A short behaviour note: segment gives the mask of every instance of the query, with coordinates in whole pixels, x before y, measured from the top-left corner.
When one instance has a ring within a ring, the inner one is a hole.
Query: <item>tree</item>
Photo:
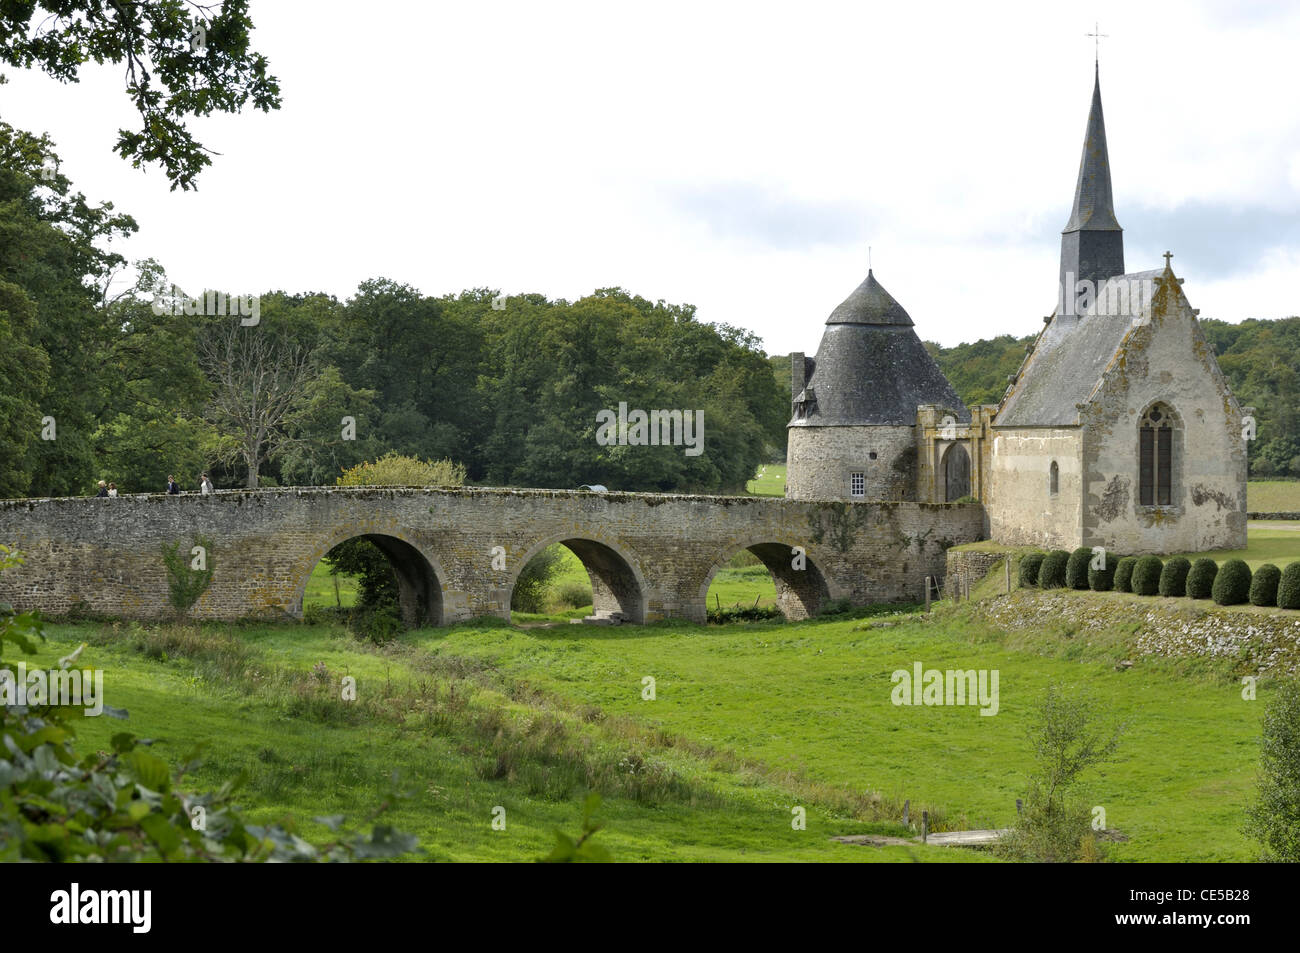
[[[1102,705],[1087,695],[1069,693],[1061,685],[1051,684],[1032,712],[1027,731],[1035,760],[1022,810],[1009,834],[998,845],[999,852],[1008,858],[1040,862],[1070,862],[1082,857],[1087,846],[1096,846],[1089,805],[1080,797],[1079,784],[1084,773],[1114,759],[1125,724],[1105,726]]]
[[[173,188],[193,189],[199,172],[211,163],[209,151],[192,136],[185,121],[217,112],[237,113],[249,102],[265,112],[281,107],[279,83],[269,72],[266,58],[250,49],[251,21],[246,0],[225,0],[219,4],[182,3],[175,0],[43,0],[0,4],[0,63],[41,70],[62,82],[78,82],[81,66],[90,61],[124,64],[127,92],[142,120],[139,130],[119,130],[115,151],[137,168],[152,162],[161,164]]]
[[[262,463],[299,441],[298,425],[305,414],[312,383],[319,369],[312,348],[281,327],[243,326],[240,319],[215,322],[198,335],[198,360],[214,386],[208,415],[224,439],[221,448],[224,459],[239,459],[247,469],[247,487],[256,488]]]
[[[1255,799],[1248,807],[1244,832],[1261,843],[1266,861],[1300,862],[1300,682],[1294,679],[1281,682],[1263,717],[1258,787]]]

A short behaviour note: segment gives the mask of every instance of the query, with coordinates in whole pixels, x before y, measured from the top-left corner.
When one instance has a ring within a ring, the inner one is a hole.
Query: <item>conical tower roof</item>
[[[869,272],[867,278],[830,315],[804,391],[807,414],[792,420],[790,426],[914,426],[918,405],[935,403],[947,408],[963,423],[970,420],[968,411],[915,332],[910,316]]]

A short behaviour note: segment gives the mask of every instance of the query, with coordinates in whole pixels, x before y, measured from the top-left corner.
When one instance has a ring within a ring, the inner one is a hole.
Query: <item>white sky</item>
[[[1092,86],[1094,17],[1102,24],[1102,84],[1116,203],[1130,272],[1159,266],[1166,247],[1201,315],[1234,321],[1300,313],[1300,85],[1295,70],[1300,4],[1095,2],[1091,5],[835,3],[456,3],[253,0],[254,47],[268,56],[285,96],[282,110],[200,120],[191,126],[217,155],[194,193],[170,192],[160,170],[137,171],[111,151],[117,128],[137,126],[118,67],[90,67],[74,87],[13,70],[0,92],[0,117],[21,128],[52,135],[75,187],[136,217],[141,231],[119,249],[131,260],[156,256],[186,291],[325,291],[346,299],[364,278],[389,277],[435,295],[481,286],[572,299],[613,284],[649,298],[696,304],[700,318],[754,330],[772,353],[816,349],[825,317],[865,276],[869,244],[878,278],[911,313],[920,335],[949,345],[1003,333],[1033,334],[1054,302],[1060,231],[1068,218]]]

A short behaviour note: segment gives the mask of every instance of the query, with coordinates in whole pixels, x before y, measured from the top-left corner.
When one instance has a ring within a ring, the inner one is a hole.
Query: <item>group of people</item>
[[[115,483],[108,483],[102,479],[98,481],[95,497],[100,498],[117,498],[118,492]],[[201,475],[199,486],[199,492],[205,495],[213,493],[214,488],[207,472]],[[169,474],[167,478],[166,493],[170,495],[176,495],[182,492],[173,475]]]

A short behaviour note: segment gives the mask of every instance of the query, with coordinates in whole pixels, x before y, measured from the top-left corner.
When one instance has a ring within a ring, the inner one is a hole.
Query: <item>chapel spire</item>
[[[1071,289],[1070,278],[1100,283],[1106,279],[1124,273],[1122,230],[1115,216],[1107,145],[1100,89],[1098,65],[1095,74],[1095,82],[1071,215],[1063,231],[1060,280],[1062,289]]]

